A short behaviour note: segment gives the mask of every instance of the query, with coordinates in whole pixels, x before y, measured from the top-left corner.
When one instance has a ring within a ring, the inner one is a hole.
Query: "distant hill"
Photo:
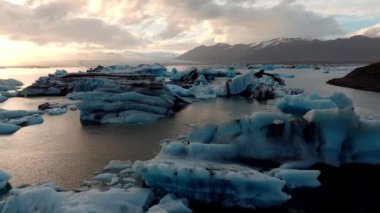
[[[358,68],[353,71],[345,76],[341,78],[337,78],[329,80],[327,83],[329,84],[346,87],[358,89],[371,91],[380,92],[380,62],[378,62],[370,65]]]
[[[242,44],[232,45],[220,43],[210,46],[199,46],[177,57],[178,60],[196,61],[204,63],[372,63],[380,60],[380,38],[370,38],[363,36],[354,36],[349,38],[344,38],[332,40],[309,40],[297,38],[287,38],[275,39],[263,42],[248,44]]]

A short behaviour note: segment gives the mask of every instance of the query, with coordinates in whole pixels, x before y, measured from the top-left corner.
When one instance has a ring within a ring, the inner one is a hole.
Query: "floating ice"
[[[317,187],[321,185],[321,184],[318,179],[319,175],[320,175],[320,171],[316,170],[306,170],[286,169],[274,169],[274,171],[269,172],[275,177],[285,181],[286,182],[286,186],[291,189],[302,187]]]
[[[135,67],[128,65],[115,65],[104,67],[98,67],[94,69],[91,69],[87,72],[107,73],[132,73],[147,74],[151,74],[157,76],[166,76],[170,75],[170,74],[165,66],[158,64],[153,64],[151,65],[147,64],[143,64]]]
[[[69,73],[65,70],[56,70],[54,74],[54,75],[58,77],[62,77],[68,74]]]
[[[19,87],[23,85],[23,83],[15,79],[0,79],[0,91],[4,91],[3,92],[11,90],[15,90],[19,89]]]
[[[47,113],[49,115],[56,116],[54,115],[59,115],[63,114],[67,112],[67,106],[68,104],[51,103],[47,102],[38,106],[38,109],[43,111]]]
[[[252,71],[245,74],[236,77],[232,79],[227,80],[225,84],[218,89],[218,95],[221,96],[239,95],[250,96],[255,98],[259,100],[263,100],[272,99],[276,97],[281,97],[287,94],[298,94],[304,92],[301,90],[297,90],[291,89],[286,87],[283,80],[277,75],[273,74],[269,74],[262,71],[256,73]]]
[[[50,115],[56,116],[57,115],[61,115],[67,112],[67,108],[66,107],[64,108],[58,108],[46,109],[45,112]]]
[[[311,110],[301,117],[284,114],[265,112],[259,112],[247,117],[220,125],[208,125],[198,128],[193,128],[186,137],[164,141],[160,152],[154,159],[144,162],[138,161],[132,166],[143,178],[148,186],[200,202],[220,203],[226,206],[236,206],[248,208],[265,207],[286,202],[291,197],[281,190],[286,185],[288,189],[303,187],[317,187],[321,185],[318,179],[321,171],[313,170],[302,170],[313,164],[320,163],[336,166],[353,163],[380,164],[380,120],[361,120],[352,107],[352,103],[347,97],[340,94],[334,94],[330,99],[338,108]],[[262,173],[252,168],[262,171],[267,168],[266,163],[285,164],[279,168],[272,167],[271,171]]]
[[[143,123],[155,121],[161,118],[173,115],[175,108],[182,104],[185,104],[184,100],[180,98],[159,82],[146,82],[140,83],[136,82],[136,86],[125,87],[125,84],[115,84],[110,87],[105,87],[95,91],[82,93],[79,92],[69,95],[69,98],[78,100],[79,99],[83,101],[78,104],[78,107],[81,111],[81,120],[103,123]]]
[[[190,213],[193,211],[192,210],[188,208],[188,203],[187,199],[177,199],[175,195],[171,194],[167,194],[166,196],[161,199],[157,205],[151,207],[147,212],[148,213]]]
[[[295,75],[294,74],[284,73],[276,73],[277,75],[283,78],[295,78]]]
[[[20,126],[13,124],[4,123],[0,122],[0,134],[11,134],[15,132],[21,128]]]
[[[144,212],[153,198],[153,194],[150,189],[132,188],[126,190],[120,189],[113,189],[103,192],[96,190],[92,190],[76,193],[69,191],[59,192],[48,186],[33,186],[24,188],[11,190],[3,205],[2,212],[48,212],[52,213],[75,212],[84,212],[88,213],[93,212],[138,212]]]
[[[7,96],[0,94],[0,103],[1,103],[7,100],[9,98]]]
[[[322,97],[315,93],[311,93],[307,95],[305,94],[292,95],[288,95],[279,100],[276,107],[285,113],[304,114],[309,111],[313,109],[321,109],[344,108],[353,108],[353,104],[351,99],[344,95],[343,93],[336,92],[332,95],[327,97]]]
[[[5,101],[10,97],[13,97],[17,95],[18,91],[17,91],[23,84],[23,83],[15,79],[0,79],[0,103],[1,103]]]
[[[10,178],[10,176],[6,173],[0,170],[0,195],[2,194],[1,192],[3,191],[6,186]],[[1,211],[1,207],[0,209]]]
[[[264,174],[246,167],[234,165],[211,163],[196,161],[189,161],[177,159],[170,160],[166,159],[155,159],[150,161],[144,162],[137,161],[133,166],[143,177],[148,186],[161,189],[169,193],[174,193],[179,196],[202,202],[220,203],[226,206],[238,206],[248,208],[267,207],[273,205],[278,205],[284,203],[291,197],[282,191],[285,182],[276,178]]]
[[[32,125],[40,124],[43,122],[43,118],[40,116],[44,113],[41,111],[36,111],[16,110],[0,110],[0,134],[11,134],[15,132],[21,128],[22,127]]]

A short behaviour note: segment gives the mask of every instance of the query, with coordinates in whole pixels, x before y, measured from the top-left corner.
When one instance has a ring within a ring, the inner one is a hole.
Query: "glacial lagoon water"
[[[256,111],[276,111],[275,106],[276,100],[260,103],[236,97],[237,98],[220,98],[213,100],[197,101],[177,113],[171,118],[166,118],[154,123],[135,125],[114,124],[104,125],[84,125],[79,121],[79,111],[71,111],[61,116],[50,116],[44,115],[44,124],[23,128],[14,134],[0,137],[0,169],[12,175],[11,184],[16,185],[27,183],[32,184],[51,180],[66,188],[76,188],[81,180],[89,177],[96,171],[102,168],[111,160],[117,159],[124,160],[144,160],[152,158],[159,150],[160,140],[167,138],[174,138],[182,134],[186,134],[192,125],[202,125],[206,123],[213,123],[217,124],[251,114]],[[323,95],[329,95],[335,91],[343,92],[353,99],[357,112],[363,116],[380,115],[380,93],[369,92],[333,86],[325,84],[328,79],[343,76],[354,67],[337,67],[332,69],[330,73],[323,73],[323,70],[306,69],[294,70],[276,70],[272,72],[282,72],[294,74],[295,79],[286,79],[287,86],[303,88],[308,92],[315,91]],[[35,81],[38,77],[54,72],[57,68],[40,68],[36,69],[0,69],[0,79],[11,77],[23,81],[26,86]],[[66,102],[65,98],[45,98],[12,98],[5,102],[0,104],[0,108],[7,109],[37,109],[38,105],[47,101],[52,102]],[[85,70],[87,68],[65,68],[69,71]],[[186,68],[177,66],[179,70]]]

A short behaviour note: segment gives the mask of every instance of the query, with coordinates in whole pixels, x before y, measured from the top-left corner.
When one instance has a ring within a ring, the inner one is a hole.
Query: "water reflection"
[[[102,168],[109,161],[115,159],[125,160],[130,159],[139,159],[143,160],[152,158],[159,150],[159,141],[166,138],[174,138],[181,134],[186,134],[190,128],[188,123],[201,125],[207,123],[220,123],[245,116],[261,110],[276,111],[274,107],[275,99],[263,104],[237,97],[235,98],[219,98],[215,100],[197,101],[187,107],[171,118],[163,119],[155,123],[139,125],[125,125],[121,124],[103,125],[83,125],[79,120],[79,111],[70,111],[62,116],[54,117],[44,115],[44,124],[23,128],[14,134],[7,136],[0,136],[0,169],[6,171],[12,175],[12,184],[35,183],[48,180],[52,180],[65,187],[75,188],[80,180],[90,176],[95,171]],[[283,70],[282,72],[292,73],[296,75],[296,79],[285,79],[289,85],[306,89],[306,91],[317,91],[327,96],[334,91],[341,91],[352,97],[359,112],[365,114],[380,113],[380,94],[332,86],[323,83],[334,75],[343,75],[334,73],[324,74],[320,71],[308,70]],[[22,109],[35,110],[39,104],[47,101],[56,102],[67,101],[63,98],[12,98],[0,105],[0,108],[9,109]],[[38,77],[54,70],[24,69],[23,72],[19,71],[14,73],[9,70],[6,75],[1,69],[0,78],[11,77],[32,82]],[[28,72],[34,72],[33,81],[32,76]]]

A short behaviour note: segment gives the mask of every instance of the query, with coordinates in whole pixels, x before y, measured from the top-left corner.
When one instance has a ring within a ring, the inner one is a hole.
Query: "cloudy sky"
[[[70,57],[85,56],[91,53],[123,53],[127,51],[152,52],[160,51],[181,53],[201,44],[208,45],[221,42],[230,43],[251,43],[281,37],[294,37],[328,39],[350,35],[359,34],[370,36],[380,36],[380,7],[379,0],[0,0],[0,65],[37,64],[41,59],[48,60],[70,59]]]

